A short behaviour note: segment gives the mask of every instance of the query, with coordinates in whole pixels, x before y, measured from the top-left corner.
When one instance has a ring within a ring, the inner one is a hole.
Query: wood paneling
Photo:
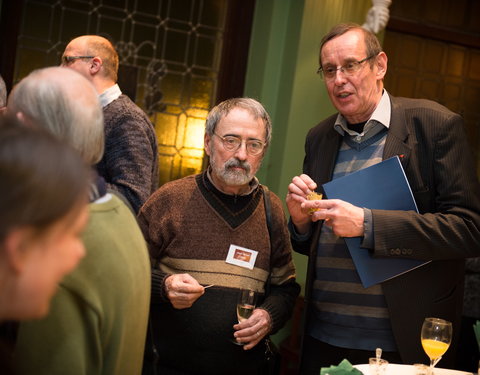
[[[480,12],[480,2],[475,0],[403,0],[393,2],[391,10],[392,17],[387,26],[384,41],[384,49],[389,59],[387,75],[385,81],[385,88],[395,96],[401,96],[430,99],[438,102],[464,117],[467,134],[478,163],[478,170],[480,176],[480,107],[479,103],[480,91],[480,24],[477,17]],[[476,15],[478,22],[473,22]]]

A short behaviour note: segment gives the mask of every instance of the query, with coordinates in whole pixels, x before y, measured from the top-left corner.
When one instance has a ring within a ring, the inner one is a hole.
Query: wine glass
[[[249,318],[253,312],[255,308],[257,295],[255,291],[250,289],[241,289],[238,296],[237,305],[237,317],[239,323]],[[234,337],[233,342],[238,345],[244,345],[244,343],[238,342]]]
[[[452,326],[451,322],[442,319],[429,317],[431,318],[425,318],[422,326],[421,335],[421,342],[424,350],[430,359],[429,374],[433,374],[433,368],[440,360],[449,347],[452,337]]]

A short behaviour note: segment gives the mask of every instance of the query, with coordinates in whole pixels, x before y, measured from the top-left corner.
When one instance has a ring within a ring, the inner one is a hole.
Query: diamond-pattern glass
[[[205,118],[215,99],[228,0],[25,0],[21,29],[19,35],[14,82],[18,81],[34,69],[59,64],[64,48],[72,38],[86,34],[102,35],[112,40],[118,51],[121,65],[134,69],[137,73],[135,93],[137,103],[150,117],[156,129],[159,146],[160,184],[201,171],[204,154],[203,149],[203,135]]]

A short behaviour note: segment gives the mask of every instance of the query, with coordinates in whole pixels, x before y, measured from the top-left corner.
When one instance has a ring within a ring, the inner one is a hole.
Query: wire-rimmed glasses
[[[339,69],[343,74],[347,76],[351,76],[358,72],[362,66],[363,63],[376,56],[375,54],[365,58],[361,60],[352,60],[347,62],[341,66],[337,67],[332,65],[320,66],[317,71],[321,78],[325,80],[329,80],[334,79]]]
[[[237,151],[241,147],[242,143],[242,139],[236,136],[226,135],[228,136],[221,136],[215,133],[212,134],[216,136],[222,140],[223,146],[225,150],[233,152]],[[251,140],[245,140],[247,153],[253,156],[257,156],[257,155],[261,154],[265,146],[265,143],[259,140]]]
[[[80,59],[90,59],[96,57],[94,56],[88,56],[84,55],[78,56],[73,56],[63,55],[61,60],[61,64],[64,66],[67,66],[73,63],[75,60]]]

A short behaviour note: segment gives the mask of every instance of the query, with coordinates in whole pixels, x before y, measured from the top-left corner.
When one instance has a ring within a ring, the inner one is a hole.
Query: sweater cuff
[[[151,286],[152,290],[151,293],[151,299],[152,303],[165,302],[169,301],[165,288],[165,279],[172,275],[161,271],[157,269],[153,269],[151,273],[152,281]]]
[[[259,308],[265,310],[269,314],[270,318],[270,330],[269,335],[271,335],[277,332],[284,324],[285,323],[283,317],[283,311],[276,308],[275,308],[274,304],[269,303],[267,299]]]
[[[307,233],[303,234],[299,234],[296,230],[295,226],[292,221],[293,220],[289,219],[288,224],[288,226],[290,233],[292,239],[299,242],[305,242],[309,240],[312,234],[312,232],[311,225]]]

